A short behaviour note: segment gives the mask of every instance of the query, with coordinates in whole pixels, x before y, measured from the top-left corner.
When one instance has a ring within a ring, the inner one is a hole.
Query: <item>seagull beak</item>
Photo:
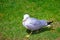
[[[28,17],[25,19],[23,19],[23,23],[24,22],[28,19]]]

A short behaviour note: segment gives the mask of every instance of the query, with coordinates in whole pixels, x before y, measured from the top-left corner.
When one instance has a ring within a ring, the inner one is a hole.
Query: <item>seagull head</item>
[[[25,14],[23,18],[25,19],[22,20],[25,20],[31,17],[27,14]]]

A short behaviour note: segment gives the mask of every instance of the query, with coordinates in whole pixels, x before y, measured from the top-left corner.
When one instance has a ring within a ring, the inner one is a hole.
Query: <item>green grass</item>
[[[59,19],[60,15],[60,0],[0,0],[0,40],[24,40],[27,38],[23,38],[27,35],[26,28],[23,27],[22,22],[23,16],[26,12],[27,13],[32,17],[36,17],[34,18],[40,19],[53,20],[54,22],[52,25],[52,27],[56,30],[52,30],[46,31],[36,34],[31,35],[28,40],[30,39],[31,40],[54,40],[58,38],[59,36],[60,38],[60,17]]]

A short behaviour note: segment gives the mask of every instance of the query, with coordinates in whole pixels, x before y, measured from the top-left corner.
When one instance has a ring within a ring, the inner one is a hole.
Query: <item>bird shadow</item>
[[[33,31],[32,34],[36,34],[41,33],[47,31],[54,30],[54,29],[46,27],[45,27],[43,28],[42,28],[38,30]],[[32,31],[27,29],[26,31],[28,34],[31,33],[31,32]]]

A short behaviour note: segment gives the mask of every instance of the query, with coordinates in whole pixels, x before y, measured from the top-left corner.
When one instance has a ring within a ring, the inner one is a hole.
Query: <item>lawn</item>
[[[60,17],[59,19],[60,15],[60,0],[0,0],[0,40],[60,40]],[[26,13],[30,15],[30,16],[41,20],[42,19],[48,20],[51,21],[53,20],[55,22],[53,22],[51,27],[53,28],[51,30],[45,29],[46,30],[42,29],[45,31],[41,31],[41,32],[36,34],[32,34],[29,38],[25,38],[25,37],[28,33],[27,34],[26,29],[22,24],[23,15],[26,14]],[[53,29],[55,30],[52,30]]]

